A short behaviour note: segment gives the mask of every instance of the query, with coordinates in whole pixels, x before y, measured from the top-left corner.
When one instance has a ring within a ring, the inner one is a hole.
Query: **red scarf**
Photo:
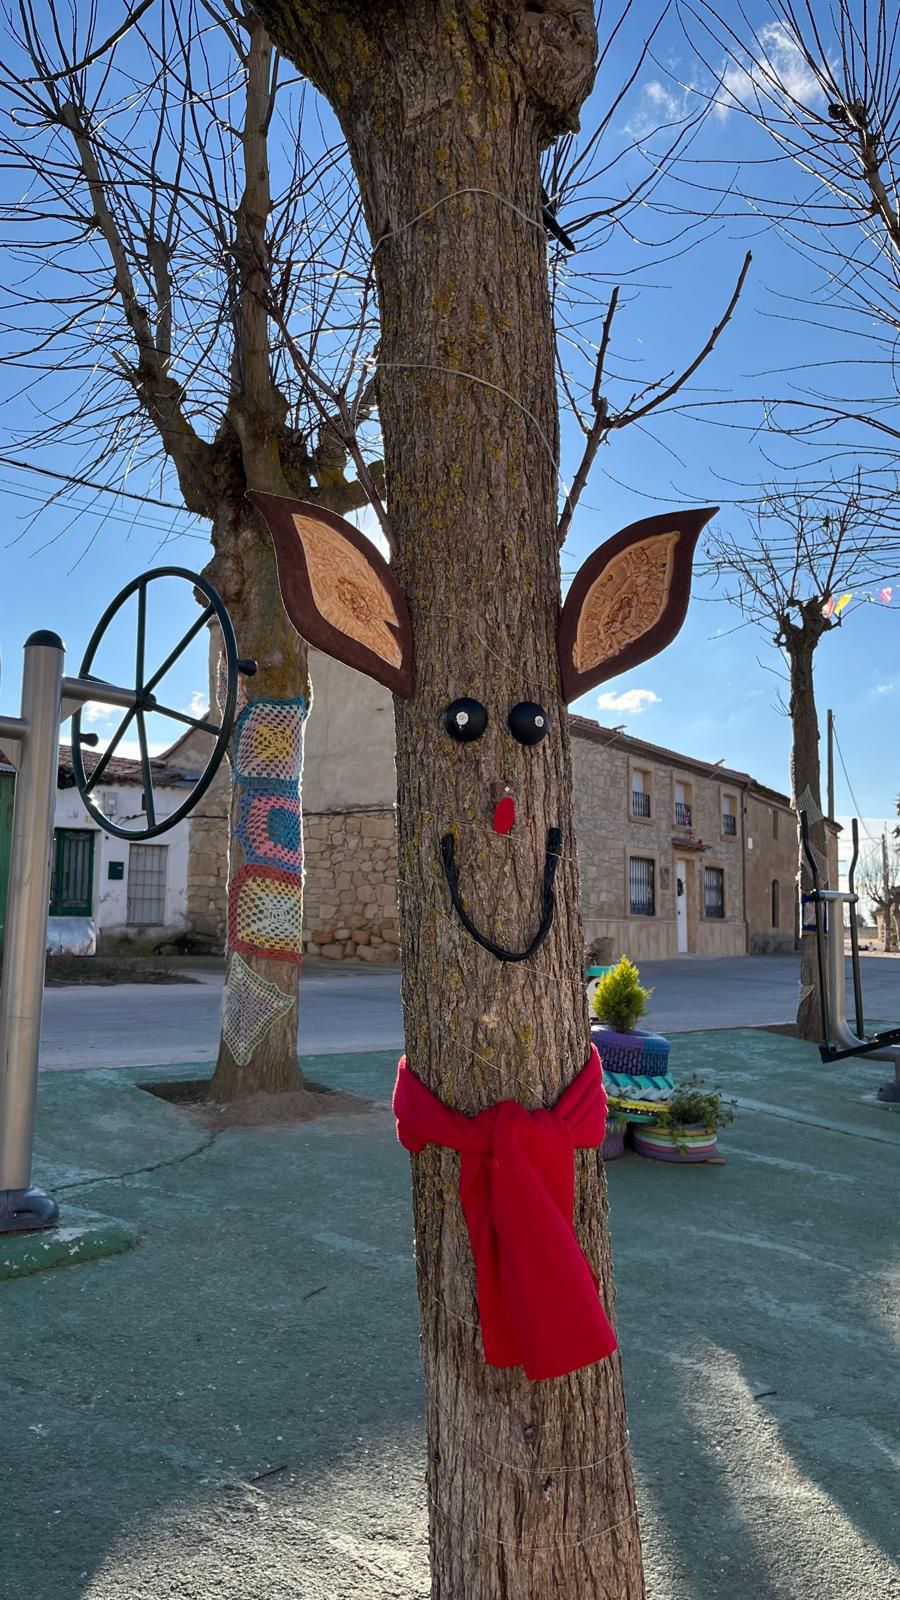
[[[431,1143],[458,1151],[462,1156],[459,1191],[475,1261],[482,1337],[486,1362],[496,1367],[523,1366],[530,1381],[562,1376],[611,1355],[617,1342],[601,1303],[597,1278],[580,1248],[574,1229],[574,1149],[599,1147],[605,1135],[606,1099],[598,1050],[593,1046],[588,1062],[551,1110],[530,1111],[508,1099],[472,1117],[446,1107],[401,1059],[393,1099],[399,1141],[415,1154]]]

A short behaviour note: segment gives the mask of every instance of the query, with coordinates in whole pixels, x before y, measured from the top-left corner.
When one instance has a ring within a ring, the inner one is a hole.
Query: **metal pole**
[[[0,1233],[51,1226],[59,1219],[57,1202],[30,1185],[50,884],[50,864],[58,764],[59,726],[64,646],[57,634],[43,630],[33,633],[25,644],[21,711],[27,730],[21,744],[15,792],[2,991],[0,999]]]
[[[881,840],[882,852],[884,914],[884,925],[883,948],[884,952],[890,952],[891,944],[890,913],[891,909],[890,898],[890,878],[886,835],[883,831]]]
[[[834,714],[830,708],[827,712],[827,781],[828,815],[829,820],[834,820]]]
[[[848,875],[849,901],[849,918],[852,970],[854,992],[857,1036],[861,1039],[865,1038],[864,1019],[859,952],[857,909],[858,898],[856,894],[855,873],[859,851],[858,819],[854,817],[852,823],[853,854]]]
[[[820,1005],[824,1045],[830,1043],[829,1009],[828,986],[827,987],[824,943],[826,938],[817,866],[810,844],[807,812],[801,808],[799,814],[802,843],[813,885],[812,897],[815,915],[815,933],[820,994]],[[803,930],[801,913],[801,939]],[[841,940],[844,935],[841,929]]]

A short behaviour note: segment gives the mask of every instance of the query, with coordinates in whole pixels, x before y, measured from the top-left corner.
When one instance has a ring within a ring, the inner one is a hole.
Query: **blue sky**
[[[623,237],[609,241],[593,266],[599,273],[594,338],[612,285],[627,272],[613,343],[613,368],[636,382],[679,368],[692,357],[727,303],[745,250],[752,245],[754,263],[734,319],[694,386],[694,397],[721,402],[698,421],[673,414],[656,419],[650,428],[623,430],[599,456],[564,552],[563,571],[571,574],[596,545],[626,523],[670,504],[724,504],[719,526],[738,533],[746,525],[741,512],[727,504],[755,483],[776,478],[773,459],[783,464],[782,482],[792,479],[787,448],[761,434],[727,425],[751,417],[727,404],[738,396],[773,392],[806,367],[832,355],[828,334],[806,324],[789,297],[808,293],[812,273],[798,253],[749,210],[702,228],[691,251],[637,247]],[[210,554],[204,525],[176,510],[105,498],[101,515],[87,490],[66,492],[66,506],[42,508],[45,480],[0,463],[5,512],[0,543],[0,710],[16,711],[22,642],[34,627],[55,627],[66,639],[74,672],[95,621],[116,590],[145,568],[169,562],[200,569]],[[703,576],[696,579],[688,620],[679,638],[662,656],[578,702],[576,710],[651,741],[750,772],[779,790],[788,787],[789,724],[778,706],[780,659],[762,631],[738,627],[740,618]],[[822,717],[831,705],[855,801],[839,763],[836,780],[837,810],[890,818],[900,783],[895,731],[900,690],[900,582],[892,606],[860,600],[849,608],[841,628],[825,638],[817,659],[817,694]],[[697,68],[673,23],[659,37],[632,96],[613,126],[620,144],[676,108],[682,82]],[[753,131],[738,111],[713,117],[691,154],[739,164],[761,153]],[[174,676],[168,698],[182,710],[202,699],[207,679],[203,641]],[[21,456],[14,430],[28,420],[17,373],[7,364],[0,379],[5,415],[4,456]],[[642,28],[637,19],[620,39],[584,119],[585,127],[631,59]],[[160,651],[193,619],[188,593],[157,622]],[[570,479],[579,450],[574,427],[569,419],[564,422],[562,479]],[[110,652],[109,671],[128,675],[131,649],[123,629],[121,647]],[[673,225],[648,213],[644,234],[659,241]],[[66,471],[67,460],[43,454],[42,465]],[[177,493],[170,482],[162,497],[174,501]]]

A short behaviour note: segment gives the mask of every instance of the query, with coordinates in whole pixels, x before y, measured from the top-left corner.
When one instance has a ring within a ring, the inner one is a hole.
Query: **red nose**
[[[500,799],[495,807],[493,817],[493,827],[496,834],[503,835],[508,834],[513,828],[515,821],[515,800],[510,794]]]

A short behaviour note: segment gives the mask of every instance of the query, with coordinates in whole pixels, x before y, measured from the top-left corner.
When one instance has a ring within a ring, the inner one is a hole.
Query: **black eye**
[[[445,730],[450,737],[459,742],[473,742],[482,736],[488,723],[488,714],[486,708],[478,701],[468,698],[459,698],[451,703],[443,714],[443,723]]]
[[[513,707],[509,714],[508,721],[509,728],[514,738],[523,745],[530,746],[538,743],[546,736],[549,726],[549,718],[541,706],[533,702],[522,702]]]

